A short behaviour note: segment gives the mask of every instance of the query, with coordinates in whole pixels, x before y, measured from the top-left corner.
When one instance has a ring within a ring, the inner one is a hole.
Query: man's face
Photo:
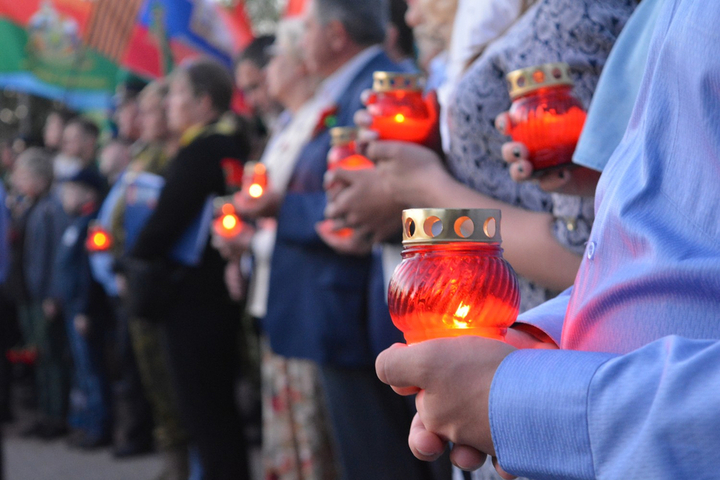
[[[305,54],[305,63],[310,73],[326,77],[331,73],[324,68],[329,62],[333,55],[330,39],[329,30],[326,25],[321,23],[316,12],[316,5],[314,1],[308,10],[305,19],[305,33],[302,40],[302,48]]]
[[[81,127],[77,124],[70,124],[64,129],[61,152],[66,156],[79,159],[86,163],[92,161],[94,156],[96,139],[91,135],[85,133]]]
[[[271,101],[268,94],[264,71],[250,61],[244,61],[239,63],[236,69],[236,82],[238,89],[242,91],[246,101],[254,113],[258,115],[265,115],[270,113],[272,109],[271,105]]]
[[[131,141],[136,141],[140,137],[139,108],[138,101],[135,99],[124,101],[121,106],[118,107],[116,114],[116,120],[120,137],[124,138]]]

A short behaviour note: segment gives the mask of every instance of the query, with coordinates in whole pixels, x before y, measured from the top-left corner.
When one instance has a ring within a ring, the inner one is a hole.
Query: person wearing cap
[[[71,443],[86,450],[110,444],[111,420],[108,384],[103,369],[103,343],[104,331],[103,324],[107,316],[106,300],[102,288],[91,275],[86,242],[90,222],[95,218],[106,187],[106,181],[94,167],[85,167],[66,180],[60,187],[60,195],[62,206],[70,221],[61,238],[57,253],[53,279],[53,289],[61,304],[73,362],[73,381],[69,419],[70,427],[74,430]]]

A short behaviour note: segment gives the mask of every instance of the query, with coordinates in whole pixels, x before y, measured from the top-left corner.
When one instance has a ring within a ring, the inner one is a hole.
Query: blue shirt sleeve
[[[499,461],[507,472],[537,479],[651,478],[659,479],[714,478],[720,470],[720,439],[717,434],[720,429],[720,411],[717,407],[717,387],[720,383],[720,340],[692,340],[670,335],[623,356],[593,352],[521,350],[509,355],[497,370],[491,389],[489,410],[492,435]]]
[[[558,345],[560,345],[562,329],[570,297],[572,293],[572,287],[570,287],[556,297],[532,309],[525,312],[518,317],[517,323],[529,324],[539,329],[549,336]]]
[[[665,0],[643,0],[636,9],[619,36],[609,56],[595,91],[584,128],[573,155],[573,162],[601,172],[625,134],[640,87],[647,62],[650,43],[658,15]]]

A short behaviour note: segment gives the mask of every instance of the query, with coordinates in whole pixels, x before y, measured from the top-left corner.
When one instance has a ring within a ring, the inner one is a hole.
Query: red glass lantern
[[[422,144],[427,140],[431,133],[436,121],[433,110],[429,108],[422,95],[422,88],[419,75],[415,74],[384,72],[375,72],[373,90],[366,102],[367,110],[373,118],[370,128],[378,132],[380,140],[394,140],[418,143]]]
[[[249,179],[247,186],[249,196],[256,199],[262,196],[267,186],[268,180],[266,167],[264,164],[257,162],[249,162],[245,164],[244,171],[244,177]]]
[[[233,238],[240,234],[244,227],[242,220],[236,214],[234,206],[230,203],[225,203],[221,205],[219,217],[214,220],[213,225],[215,233],[224,238]]]
[[[394,325],[402,331],[408,344],[435,338],[476,335],[503,340],[509,326],[514,323],[518,314],[520,297],[517,279],[513,269],[502,257],[500,226],[500,210],[490,209],[411,209],[403,211],[403,260],[394,272],[390,282],[388,297],[389,309]]]
[[[353,127],[335,127],[330,130],[331,138],[331,148],[328,154],[327,160],[328,164],[328,172],[336,169],[355,170],[360,170],[374,168],[375,166],[373,162],[367,158],[357,153],[355,143],[357,137],[358,129]],[[332,219],[320,222],[319,228],[326,234],[346,238],[353,235],[353,229],[349,228],[345,228],[334,230]]]
[[[89,226],[85,246],[87,251],[91,253],[107,252],[111,249],[113,242],[111,234],[98,223],[93,221]]]
[[[573,83],[569,73],[569,66],[565,63],[552,63],[514,71],[507,75],[511,98],[513,102],[509,111],[509,124],[506,131],[514,141],[523,143],[529,150],[529,158],[536,172],[570,163],[587,115],[580,101],[571,95]]]

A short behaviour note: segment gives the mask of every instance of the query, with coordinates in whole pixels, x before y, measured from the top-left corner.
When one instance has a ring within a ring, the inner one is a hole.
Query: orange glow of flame
[[[405,121],[405,117],[403,114],[399,113],[397,114],[396,114],[394,118],[397,123],[402,123]]]
[[[468,314],[470,309],[470,304],[466,305],[461,301],[454,315],[453,321],[453,325],[455,328],[464,329],[469,328],[469,321],[465,320]]]
[[[229,203],[225,203],[221,208],[221,211],[223,215],[231,215],[235,213],[235,210],[233,205]]]
[[[233,214],[227,214],[223,216],[222,221],[222,226],[227,230],[232,230],[237,226],[238,222],[238,221],[237,217]]]
[[[98,232],[93,235],[93,237],[92,242],[96,248],[101,249],[105,247],[108,243],[108,239],[106,234],[102,232]]]
[[[250,186],[248,190],[248,194],[253,198],[257,199],[258,198],[263,194],[264,190],[262,186],[256,183],[255,183]]]

